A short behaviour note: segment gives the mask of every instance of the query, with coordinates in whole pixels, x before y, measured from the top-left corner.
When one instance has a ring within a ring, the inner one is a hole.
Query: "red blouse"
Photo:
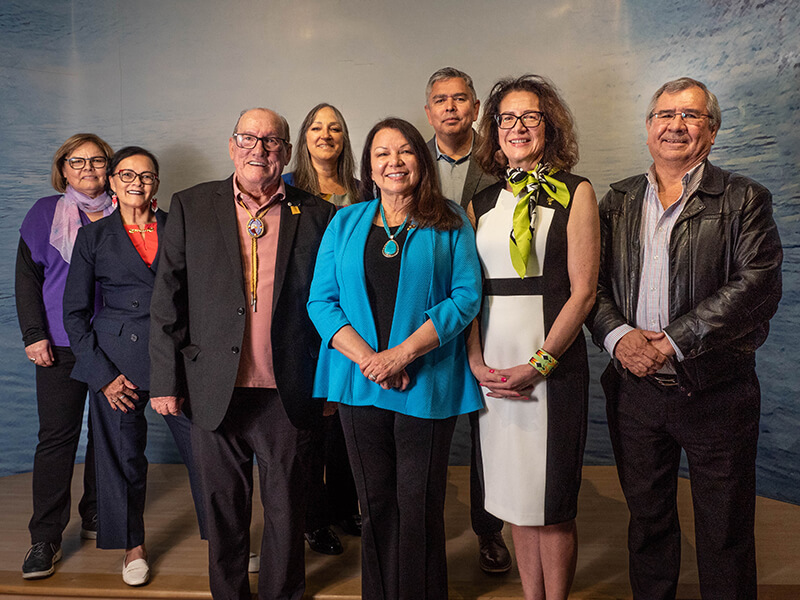
[[[158,246],[157,223],[147,224],[142,230],[136,226],[125,226],[127,232],[135,248],[145,263],[150,267],[155,259],[157,254]]]

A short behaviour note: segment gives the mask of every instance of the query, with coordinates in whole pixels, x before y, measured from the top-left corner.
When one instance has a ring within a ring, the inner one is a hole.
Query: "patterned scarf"
[[[513,213],[513,227],[510,235],[509,246],[512,265],[521,278],[525,277],[535,226],[535,216],[539,189],[543,189],[550,198],[551,203],[553,199],[566,208],[570,201],[570,194],[564,183],[551,176],[558,170],[540,163],[531,171],[508,167],[507,172],[507,178],[513,194],[518,200]]]

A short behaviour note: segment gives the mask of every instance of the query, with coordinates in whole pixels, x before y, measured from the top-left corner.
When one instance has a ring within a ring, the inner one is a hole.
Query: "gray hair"
[[[438,70],[431,75],[427,83],[425,96],[427,105],[433,86],[436,82],[456,78],[461,78],[465,83],[469,89],[473,97],[473,102],[478,100],[472,79],[468,74],[453,67],[445,67]]]
[[[665,93],[674,94],[685,90],[694,87],[701,89],[705,95],[706,99],[706,111],[709,116],[710,127],[714,132],[718,131],[721,125],[721,110],[716,96],[708,89],[706,85],[699,81],[688,77],[683,77],[664,83],[655,93],[650,101],[647,110],[646,120],[649,122],[652,114],[659,98]]]
[[[238,126],[242,117],[247,113],[251,111],[258,110],[269,112],[275,114],[279,118],[282,123],[286,142],[290,144],[290,128],[287,120],[282,115],[271,109],[260,107],[253,107],[251,108],[247,108],[241,111],[238,117],[233,130],[232,135],[238,133]]]

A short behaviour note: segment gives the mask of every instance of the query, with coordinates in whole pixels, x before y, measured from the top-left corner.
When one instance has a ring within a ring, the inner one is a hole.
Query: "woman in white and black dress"
[[[571,114],[551,82],[539,76],[526,75],[498,81],[485,102],[476,157],[485,171],[505,179],[475,196],[468,211],[476,224],[476,242],[484,273],[484,295],[480,327],[473,327],[469,341],[470,368],[482,386],[486,407],[479,419],[486,510],[511,524],[516,555],[526,599],[567,599],[577,558],[576,512],[587,423],[588,367],[582,324],[594,302],[599,264],[599,221],[595,195],[588,180],[569,173],[579,157]]]

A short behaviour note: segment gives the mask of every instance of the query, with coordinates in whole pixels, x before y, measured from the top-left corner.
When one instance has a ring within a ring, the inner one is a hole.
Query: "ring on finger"
[[[371,374],[367,377],[371,380],[374,381],[376,380],[376,376],[373,374]]]
[[[37,359],[34,357],[29,357],[29,360],[34,363],[36,363]]]

